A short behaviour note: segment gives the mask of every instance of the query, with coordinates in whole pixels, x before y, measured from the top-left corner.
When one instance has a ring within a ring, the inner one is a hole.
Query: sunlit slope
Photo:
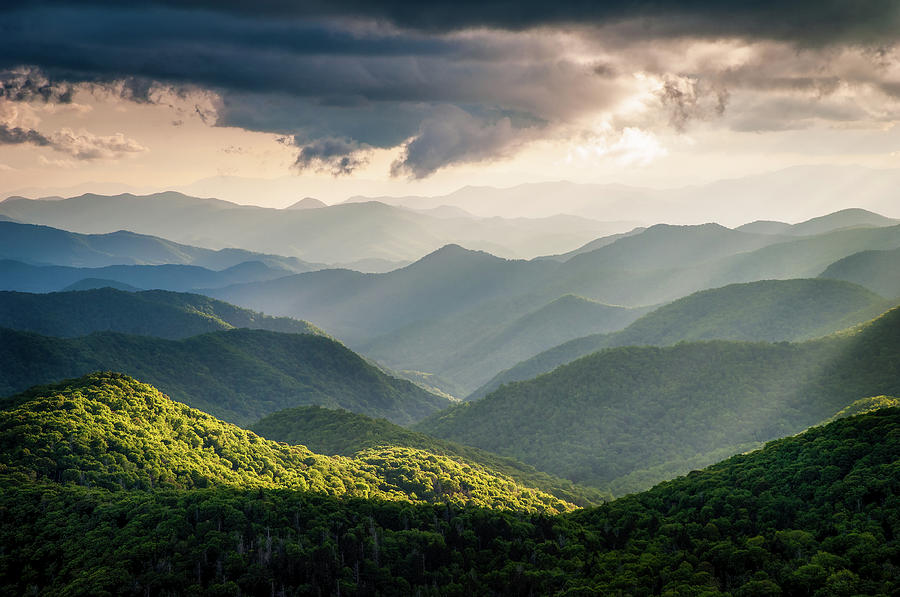
[[[384,419],[376,419],[347,411],[310,406],[287,409],[272,414],[251,425],[250,429],[268,439],[293,444],[302,444],[318,453],[351,456],[366,450],[379,447],[400,447],[417,449],[478,465],[505,475],[526,486],[536,488],[581,506],[597,504],[609,497],[596,490],[575,485],[570,482],[537,470],[521,462],[474,448],[439,439],[401,427]]]
[[[173,339],[183,338],[214,331],[242,327],[290,333],[323,333],[308,322],[282,317],[271,317],[197,294],[161,291],[128,292],[109,288],[39,294],[12,292],[0,292],[0,327],[29,331],[52,336],[71,337],[84,335],[97,331],[111,331]]]
[[[855,331],[804,343],[745,343],[718,341],[684,343],[671,347],[627,347],[605,350],[582,358],[532,380],[505,385],[483,399],[446,410],[418,424],[417,429],[436,436],[507,455],[577,482],[607,488],[616,493],[636,490],[769,439],[794,433],[824,420],[861,397],[897,394],[900,389],[900,307]]]
[[[900,507],[900,410],[890,409],[838,421],[770,444],[764,448],[601,507],[550,518],[504,511],[339,498],[310,492],[262,489],[250,491],[222,488],[188,491],[111,491],[51,483],[32,483],[19,476],[0,475],[0,508],[7,514],[0,525],[4,569],[16,572],[1,576],[3,593],[104,594],[169,592],[265,594],[283,587],[301,593],[345,594],[550,595],[564,594],[789,595],[892,595],[900,589],[893,565],[898,545],[896,513]]]
[[[338,495],[464,504],[556,512],[570,507],[546,494],[523,488],[472,463],[464,464],[417,449],[397,447],[362,451],[352,459],[317,455],[302,446],[289,446],[260,438],[255,434],[169,399],[153,387],[118,373],[97,373],[51,386],[35,388],[0,403],[0,463],[4,472],[34,475],[39,479],[110,489],[197,488],[220,485],[242,488],[285,488]]]
[[[434,373],[441,378],[453,380],[463,396],[491,378],[495,373],[547,348],[591,332],[607,332],[622,329],[648,310],[608,305],[573,295],[565,295],[531,310],[539,301],[527,296],[518,301],[505,299],[494,300],[466,311],[408,326],[360,345],[361,352],[390,366]]]
[[[341,344],[327,337],[305,334],[283,334],[260,330],[237,329],[210,333],[177,341],[107,332],[71,339],[55,338],[0,328],[0,395],[25,390],[32,385],[85,374],[97,370],[117,370],[147,381],[174,398],[226,420],[240,424],[251,422],[283,408],[309,404],[332,406],[383,417],[401,423],[412,422],[449,405],[449,400],[431,394],[409,382],[390,377]]]
[[[531,378],[603,348],[634,345],[650,345],[665,346],[684,341],[717,339],[755,341],[798,341],[826,335],[872,319],[895,304],[858,285],[823,279],[797,279],[793,280],[770,280],[734,285],[697,292],[652,311],[618,333],[587,336],[573,340],[538,354],[501,373],[474,393],[471,398],[482,397],[502,384]]]

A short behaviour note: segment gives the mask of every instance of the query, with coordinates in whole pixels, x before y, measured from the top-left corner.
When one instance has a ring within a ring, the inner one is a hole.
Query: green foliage
[[[0,470],[25,477],[116,490],[145,490],[157,488],[198,488],[221,485],[243,488],[288,488],[336,495],[480,505],[494,507],[557,512],[570,508],[568,504],[541,492],[522,487],[506,477],[499,477],[482,468],[412,448],[392,447],[368,450],[352,458],[319,456],[302,446],[291,446],[263,439],[255,434],[168,399],[153,387],[116,373],[98,373],[52,386],[35,388],[8,400],[7,408],[0,412]]]
[[[900,407],[900,399],[883,395],[880,396],[865,398],[857,400],[834,415],[829,422],[837,419],[869,413],[884,408],[891,408]]]
[[[580,486],[537,470],[533,467],[511,459],[470,447],[439,439],[395,425],[384,419],[375,419],[347,411],[327,409],[315,405],[283,410],[268,416],[249,427],[260,435],[272,440],[294,444],[302,444],[319,453],[352,456],[369,449],[379,447],[399,447],[414,448],[450,458],[505,475],[522,485],[539,489],[566,501],[582,506],[596,505],[609,498],[595,489]]]
[[[109,491],[42,482],[35,484],[10,474],[0,477],[0,592],[11,594],[130,595],[186,594],[205,595],[337,594],[348,595],[794,595],[893,595],[900,589],[900,500],[900,409],[889,409],[836,422],[771,444],[765,448],[595,509],[553,517],[475,508],[344,498],[288,490],[219,488],[188,491]]]
[[[236,329],[201,335],[178,341],[105,332],[74,339],[52,338],[0,328],[0,395],[21,391],[32,385],[81,375],[98,370],[120,371],[151,383],[175,399],[234,423],[248,423],[283,408],[307,404],[321,404],[388,418],[401,424],[415,421],[450,404],[449,400],[431,394],[409,382],[388,376],[339,343],[327,337],[305,334],[282,334],[260,330]]]
[[[596,486],[619,494],[634,491],[774,438],[796,433],[825,419],[862,396],[900,393],[900,308],[895,308],[870,324],[848,333],[798,344],[741,343],[718,341],[679,344],[673,347],[628,347],[605,350],[578,360],[532,380],[505,385],[482,400],[451,408],[419,423],[416,430],[511,457],[582,484]]]
[[[107,288],[91,290],[37,294],[14,292],[0,292],[0,326],[52,336],[75,337],[98,331],[111,331],[173,339],[179,339],[209,332],[234,328],[253,328],[288,333],[302,333],[323,334],[321,330],[306,322],[284,317],[270,317],[201,295],[157,290],[133,293]]]
[[[872,319],[896,304],[854,284],[824,279],[794,279],[790,280],[766,280],[700,291],[663,306],[642,317],[621,331],[610,334],[597,334],[576,339],[536,355],[499,374],[471,395],[469,399],[480,398],[504,383],[532,378],[578,358],[605,348],[635,345],[665,346],[692,340],[797,341],[823,336]]]

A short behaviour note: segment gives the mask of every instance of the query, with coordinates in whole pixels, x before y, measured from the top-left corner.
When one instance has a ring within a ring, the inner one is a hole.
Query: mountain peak
[[[304,197],[304,198],[284,209],[293,210],[304,210],[324,208],[329,205],[313,197]]]

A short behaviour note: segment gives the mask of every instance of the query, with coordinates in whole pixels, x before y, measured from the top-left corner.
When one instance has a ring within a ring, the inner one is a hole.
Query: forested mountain
[[[102,280],[115,285],[130,287],[134,289],[161,289],[175,291],[190,291],[200,288],[214,288],[235,284],[275,279],[290,274],[284,270],[273,268],[257,261],[246,262],[218,271],[191,265],[166,264],[162,265],[116,265],[97,268],[81,268],[62,266],[38,266],[11,260],[0,260],[0,290],[12,290],[26,292],[53,292],[68,289],[74,285],[78,285],[84,280]]]
[[[793,225],[783,222],[761,220],[738,226],[736,230],[766,234],[772,234],[802,236],[811,236],[848,228],[896,226],[900,221],[860,208],[849,208],[818,217],[813,218]]]
[[[0,468],[6,474],[23,474],[46,480],[116,490],[183,489],[223,486],[239,488],[280,488],[328,494],[411,501],[439,502],[554,512],[569,510],[571,506],[546,494],[524,488],[473,463],[462,464],[424,451],[400,448],[373,449],[358,453],[353,459],[317,455],[302,446],[289,446],[262,439],[252,433],[169,399],[153,387],[117,373],[98,373],[50,386],[35,388],[0,402]],[[63,445],[50,439],[58,436],[67,438]]]
[[[733,285],[697,292],[652,311],[619,332],[586,336],[569,341],[537,354],[500,373],[473,393],[470,398],[480,398],[504,383],[529,379],[583,356],[608,347],[648,345],[665,346],[685,341],[714,339],[775,342],[804,340],[826,335],[870,320],[897,304],[857,285],[828,279],[795,279],[791,280],[769,280]]]
[[[51,227],[0,221],[0,259],[14,260],[39,265],[55,265],[96,268],[112,265],[151,265],[170,264],[193,265],[216,270],[226,269],[249,261],[265,263],[269,267],[289,273],[296,273],[318,269],[321,265],[304,262],[294,257],[285,257],[231,248],[212,250],[173,242],[160,237],[138,234],[123,229],[104,234],[79,234]]]
[[[74,339],[56,338],[0,328],[0,396],[21,391],[33,385],[82,375],[95,370],[116,370],[147,381],[175,399],[230,422],[245,424],[283,408],[309,404],[338,407],[403,423],[412,422],[448,406],[450,401],[432,394],[407,381],[390,377],[339,343],[327,337],[307,334],[284,334],[261,330],[236,329],[210,333],[177,341],[109,332],[100,332]]]
[[[605,350],[585,357],[532,380],[505,385],[480,400],[448,409],[417,424],[416,430],[510,456],[579,483],[600,487],[619,494],[640,489],[776,437],[792,434],[824,420],[859,398],[900,393],[900,308],[896,308],[854,331],[803,343],[742,343],[719,341],[679,344],[669,348],[629,347]]]
[[[418,449],[482,467],[507,476],[524,486],[535,488],[580,506],[597,505],[609,497],[594,489],[575,485],[568,481],[540,471],[516,460],[440,439],[407,429],[383,419],[376,419],[344,410],[327,409],[317,406],[289,408],[272,414],[251,425],[250,429],[268,439],[293,444],[301,444],[320,454],[351,456],[369,449],[383,447],[398,447]]]
[[[449,243],[458,243],[508,257],[529,257],[567,251],[599,236],[620,232],[634,227],[568,215],[558,215],[538,219],[516,218],[478,218],[471,216],[444,217],[440,214],[427,214],[374,201],[328,206],[315,209],[273,209],[194,197],[174,192],[164,192],[145,196],[126,194],[111,196],[88,194],[60,200],[37,200],[10,198],[0,203],[0,213],[24,222],[53,226],[81,233],[106,233],[124,229],[171,239],[177,242],[211,248],[238,247],[252,251],[290,256],[311,262],[346,263],[362,259],[378,258],[393,261],[414,260]]]
[[[163,491],[110,491],[49,482],[31,483],[23,476],[3,474],[0,506],[7,515],[0,527],[4,566],[3,593],[135,594],[177,592],[269,595],[274,590],[288,596],[315,593],[407,595],[432,592],[446,595],[655,594],[696,595],[891,595],[900,589],[896,575],[898,493],[900,489],[900,409],[887,409],[813,429],[652,489],[596,508],[551,518],[493,510],[338,498],[300,491],[218,489]]]
[[[845,280],[859,284],[888,297],[895,297],[900,298],[900,248],[896,249],[879,251],[875,250],[859,252],[844,258],[832,264],[822,273],[820,277]]]
[[[100,331],[110,331],[172,339],[185,338],[209,332],[234,328],[263,329],[285,333],[318,334],[323,332],[307,322],[283,317],[267,316],[200,295],[157,290],[140,292],[129,292],[106,288],[91,290],[38,294],[0,291],[0,327],[34,332],[48,336],[77,337]]]

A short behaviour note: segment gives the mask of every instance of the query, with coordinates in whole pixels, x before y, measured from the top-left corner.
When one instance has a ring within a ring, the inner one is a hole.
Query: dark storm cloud
[[[816,45],[834,42],[867,43],[894,39],[898,26],[898,4],[893,0],[731,0],[692,0],[672,1],[650,0],[577,0],[549,2],[545,0],[432,0],[426,3],[410,0],[257,0],[251,3],[240,0],[132,0],[128,6],[164,6],[243,15],[288,18],[334,17],[383,20],[402,27],[427,31],[445,31],[476,27],[486,27],[516,30],[552,25],[604,25],[630,20],[640,23],[632,34],[662,37],[684,35],[712,37],[731,36],[787,40]],[[15,0],[8,5],[12,8],[40,4],[48,6],[82,6],[119,7],[122,3],[116,0],[65,0],[55,1]]]
[[[667,45],[700,38],[715,40],[736,36],[752,40],[786,40],[791,50],[815,47],[814,53],[843,44],[864,44],[877,54],[877,44],[894,40],[900,27],[896,1],[809,1],[673,2],[629,0],[562,2],[406,2],[258,0],[252,3],[227,0],[39,1],[4,2],[0,10],[0,70],[18,73],[14,78],[0,79],[0,100],[70,102],[75,88],[111,89],[128,102],[159,102],[165,93],[186,97],[195,90],[210,90],[216,94],[215,109],[196,107],[205,123],[287,135],[298,149],[297,168],[347,173],[363,164],[371,149],[402,147],[402,155],[392,169],[395,175],[426,176],[445,165],[485,160],[509,154],[540,132],[616,106],[634,87],[632,74],[641,70],[667,82],[656,97],[664,119],[678,131],[692,122],[722,117],[733,89],[770,89],[779,93],[833,93],[841,79],[809,67],[802,76],[768,72],[777,62],[761,60],[751,68],[681,73]],[[571,25],[570,32],[596,60],[566,57],[567,44],[551,30],[554,25]],[[889,93],[893,81],[874,81]]]
[[[300,137],[293,138],[293,144],[301,148],[295,163],[295,167],[301,170],[313,170],[330,173],[335,176],[348,175],[358,168],[367,163],[367,148],[351,140],[334,138],[316,139],[305,143]]]
[[[48,146],[52,143],[50,139],[36,130],[17,127],[11,127],[5,124],[0,124],[0,145],[24,144],[28,143],[40,146]]]

